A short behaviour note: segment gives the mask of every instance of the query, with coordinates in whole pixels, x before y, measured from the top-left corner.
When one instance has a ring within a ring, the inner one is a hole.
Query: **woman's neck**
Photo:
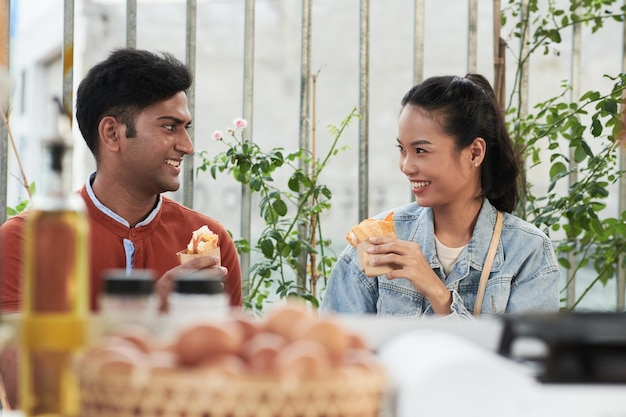
[[[433,207],[434,231],[436,238],[443,244],[449,247],[460,247],[466,245],[471,238],[480,211],[482,206],[482,200],[473,200],[466,204],[453,206]]]

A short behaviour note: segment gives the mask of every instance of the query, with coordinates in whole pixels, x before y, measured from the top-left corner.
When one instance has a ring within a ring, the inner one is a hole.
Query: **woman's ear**
[[[476,167],[480,166],[484,160],[486,153],[486,144],[485,140],[481,137],[476,137],[472,143],[469,148],[470,152],[470,162]]]
[[[102,147],[114,152],[118,150],[120,146],[120,134],[119,130],[121,126],[120,125],[115,117],[111,116],[104,116],[100,121],[98,128],[98,135],[101,142]]]

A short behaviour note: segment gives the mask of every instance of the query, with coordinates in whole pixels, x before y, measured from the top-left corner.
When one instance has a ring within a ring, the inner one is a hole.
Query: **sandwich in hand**
[[[186,249],[177,253],[181,263],[199,256],[214,256],[220,259],[219,236],[209,229],[208,226],[205,225],[192,232],[192,236],[188,244]]]
[[[373,255],[367,252],[367,248],[373,245],[368,241],[369,237],[387,237],[394,238],[396,237],[393,219],[393,212],[390,212],[384,219],[378,220],[371,218],[364,220],[350,230],[346,236],[346,240],[356,249],[359,262],[362,271],[369,277],[374,277],[385,274],[393,269],[390,265],[376,266],[369,265],[370,261],[378,255]]]

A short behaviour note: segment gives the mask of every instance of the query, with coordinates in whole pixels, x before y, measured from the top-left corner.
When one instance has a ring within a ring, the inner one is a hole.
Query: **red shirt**
[[[211,218],[188,208],[161,195],[161,206],[151,221],[146,225],[130,228],[101,211],[91,200],[84,185],[80,193],[85,203],[90,223],[90,304],[93,311],[98,310],[98,297],[102,288],[102,272],[107,269],[116,268],[126,268],[126,257],[123,240],[131,240],[135,246],[133,269],[153,269],[158,279],[167,271],[180,264],[176,253],[185,249],[194,231],[204,225],[218,235],[222,265],[229,271],[224,285],[232,306],[242,306],[241,273],[238,254],[231,237],[222,224]],[[7,220],[0,228],[0,312],[17,312],[20,307],[21,295],[23,235],[26,213],[22,213]]]

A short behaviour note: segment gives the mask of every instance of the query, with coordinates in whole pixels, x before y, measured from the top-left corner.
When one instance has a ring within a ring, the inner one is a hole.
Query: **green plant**
[[[358,111],[354,108],[338,127],[331,125],[329,131],[333,138],[332,144],[324,156],[318,159],[308,149],[300,149],[286,153],[283,148],[276,147],[266,151],[251,139],[244,136],[246,121],[242,119],[235,119],[234,126],[226,131],[232,140],[227,141],[219,130],[214,133],[213,138],[227,145],[227,150],[210,159],[206,150],[199,152],[201,163],[197,169],[197,173],[209,170],[212,177],[216,180],[219,173],[227,172],[252,192],[260,195],[259,215],[266,226],[253,244],[243,239],[234,240],[240,253],[254,251],[260,256],[260,260],[252,263],[246,296],[244,302],[246,308],[260,310],[272,291],[281,298],[299,296],[317,306],[317,279],[326,280],[336,259],[328,252],[330,241],[324,238],[320,215],[331,208],[331,190],[319,182],[320,176],[332,157],[346,147],[338,147],[339,140],[345,129],[355,117],[359,117]],[[301,269],[299,263],[303,254],[308,260],[308,279],[305,286],[299,285],[297,277]],[[273,177],[287,169],[288,180],[285,186],[277,185]],[[302,239],[299,231],[302,226],[306,229],[306,238]]]
[[[623,174],[618,165],[619,138],[621,133],[620,112],[626,85],[626,74],[622,73],[615,76],[605,75],[614,84],[609,92],[589,91],[570,100],[566,99],[573,87],[564,82],[561,94],[537,104],[526,114],[522,107],[521,94],[524,66],[537,51],[548,55],[561,40],[563,31],[578,23],[591,26],[592,34],[601,29],[608,19],[624,22],[626,6],[621,6],[616,11],[617,0],[593,0],[567,2],[567,8],[558,7],[563,2],[549,1],[540,8],[538,1],[530,0],[525,11],[521,2],[510,0],[509,7],[503,10],[502,21],[523,16],[515,26],[512,35],[520,40],[514,82],[507,106],[507,118],[513,139],[521,148],[527,162],[532,166],[549,163],[550,184],[546,195],[532,195],[532,184],[528,184],[528,191],[518,209],[526,218],[549,233],[560,231],[565,237],[554,241],[560,264],[571,271],[569,285],[580,269],[592,264],[597,276],[572,305],[573,310],[596,283],[605,284],[615,276],[618,259],[626,250],[626,210],[615,217],[598,215],[607,205],[608,187],[619,181]],[[560,184],[564,184],[565,193],[556,192]],[[576,264],[570,263],[572,258],[577,260]]]

